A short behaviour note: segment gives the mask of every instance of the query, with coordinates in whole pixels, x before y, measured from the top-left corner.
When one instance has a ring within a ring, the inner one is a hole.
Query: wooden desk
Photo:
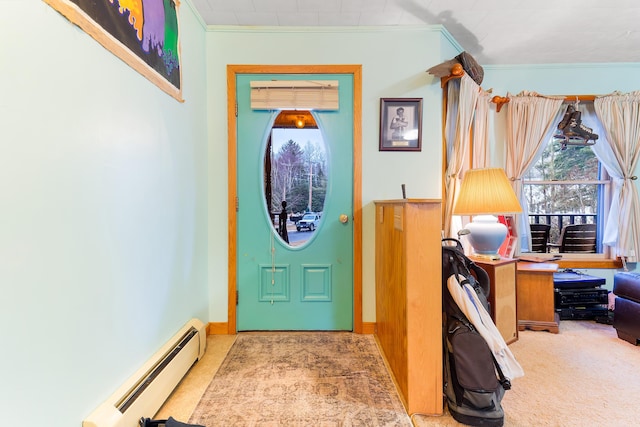
[[[516,260],[512,259],[504,258],[492,261],[470,256],[473,261],[487,272],[490,280],[490,291],[489,300],[491,308],[491,316],[499,332],[507,344],[517,341],[518,337],[518,330],[516,312]]]
[[[556,315],[554,305],[554,292],[553,273],[557,271],[559,265],[552,263],[539,263],[517,262],[517,282],[516,287],[518,330],[530,329],[538,331],[545,330],[554,333],[559,333],[559,316]]]

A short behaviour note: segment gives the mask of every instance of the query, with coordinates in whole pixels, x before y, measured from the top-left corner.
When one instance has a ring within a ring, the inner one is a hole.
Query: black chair
[[[532,243],[531,252],[543,253],[547,253],[549,249],[548,245],[551,225],[545,224],[530,224],[531,239]]]
[[[564,227],[562,231],[559,252],[564,253],[596,253],[596,224],[571,224]]]

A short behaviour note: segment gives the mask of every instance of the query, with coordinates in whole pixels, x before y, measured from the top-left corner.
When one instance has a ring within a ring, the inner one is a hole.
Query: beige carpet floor
[[[560,334],[552,334],[545,332],[520,331],[519,340],[509,346],[525,371],[525,376],[514,380],[512,389],[506,393],[503,403],[505,414],[505,426],[514,427],[541,426],[565,427],[582,426],[594,426],[613,427],[638,425],[640,421],[640,405],[636,402],[640,392],[640,348],[618,339],[613,328],[609,325],[599,324],[592,321],[560,321]],[[166,418],[170,415],[181,421],[189,420],[215,373],[238,336],[209,336],[207,352],[204,358],[196,364],[157,414],[156,418]],[[461,426],[446,413],[441,418],[414,414],[411,419],[415,427],[440,426]],[[344,423],[336,425],[348,426],[353,424]],[[209,427],[216,427],[216,424],[205,424]]]

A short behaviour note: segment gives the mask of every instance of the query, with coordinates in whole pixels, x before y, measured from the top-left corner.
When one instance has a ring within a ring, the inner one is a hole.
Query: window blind
[[[256,110],[291,109],[326,110],[338,110],[339,102],[338,81],[310,80],[279,81],[250,81],[251,93],[251,108]]]

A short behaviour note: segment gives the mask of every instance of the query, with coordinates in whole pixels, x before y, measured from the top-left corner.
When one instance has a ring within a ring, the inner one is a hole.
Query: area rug
[[[189,422],[208,426],[342,426],[413,426],[406,413],[372,335],[361,335],[344,332],[241,332],[194,410]]]

